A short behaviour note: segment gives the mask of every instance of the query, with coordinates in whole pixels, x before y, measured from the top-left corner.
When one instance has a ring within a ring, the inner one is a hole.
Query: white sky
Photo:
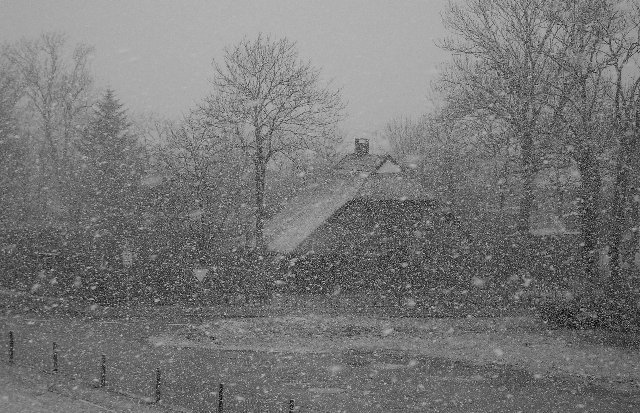
[[[381,129],[389,119],[400,116],[416,116],[429,110],[428,87],[438,67],[448,56],[433,43],[445,34],[440,15],[447,0],[291,0],[194,0],[174,1],[152,0],[0,0],[0,42],[10,42],[25,37],[34,37],[45,31],[61,31],[67,34],[70,43],[83,42],[95,46],[96,52],[92,68],[99,86],[114,88],[122,103],[135,112],[154,112],[176,119],[210,91],[209,80],[212,74],[211,61],[222,56],[224,47],[238,42],[243,36],[254,37],[260,32],[276,37],[285,36],[297,42],[300,55],[322,69],[322,75],[341,88],[349,107],[344,129],[352,134]]]

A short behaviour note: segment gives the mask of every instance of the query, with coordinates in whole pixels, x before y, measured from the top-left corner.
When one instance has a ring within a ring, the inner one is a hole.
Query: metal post
[[[58,373],[58,361],[57,346],[56,342],[53,342],[53,373]]]
[[[106,385],[106,357],[107,356],[103,355],[101,357],[101,370],[100,383],[100,387],[105,387]]]
[[[223,413],[223,384],[220,384],[219,386],[218,399],[218,413]]]
[[[9,359],[9,364],[13,364],[14,358],[14,338],[13,331],[9,331],[9,347],[8,351]]]
[[[156,370],[156,376],[155,395],[155,402],[157,403],[160,401],[161,397],[161,371],[158,367]]]

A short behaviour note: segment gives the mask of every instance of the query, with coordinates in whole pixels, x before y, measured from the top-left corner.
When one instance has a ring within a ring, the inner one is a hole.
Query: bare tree
[[[611,210],[612,222],[609,249],[612,280],[616,282],[621,281],[623,267],[631,268],[629,261],[632,261],[638,248],[638,231],[634,231],[640,218],[640,212],[635,198],[638,194],[640,189],[636,183],[640,176],[640,165],[637,160],[640,155],[640,73],[640,4],[624,15],[628,18],[625,25],[626,29],[621,36],[610,38],[607,47],[609,55],[616,60],[614,64],[615,72],[613,129],[618,141],[618,146],[615,169],[615,182]],[[629,238],[633,241],[625,257],[623,252],[624,238]],[[626,236],[633,233],[631,237]]]
[[[550,85],[555,75],[550,53],[554,45],[554,36],[559,27],[548,18],[550,11],[545,0],[469,0],[462,5],[452,1],[443,20],[455,37],[443,40],[441,46],[454,54],[450,70],[442,75],[442,88],[446,90],[450,100],[457,100],[459,106],[466,107],[469,115],[481,110],[484,115],[491,114],[509,124],[519,146],[523,187],[519,211],[518,230],[525,235],[529,230],[529,220],[533,205],[533,182],[540,162],[535,146],[548,103]]]
[[[580,190],[578,206],[581,225],[583,257],[586,277],[589,282],[598,282],[597,262],[604,218],[601,212],[603,208],[603,175],[605,166],[603,162],[616,146],[619,123],[622,73],[630,60],[640,51],[636,40],[629,37],[638,30],[637,6],[625,0],[577,0],[559,5],[554,15],[550,16],[559,28],[554,37],[555,49],[551,55],[558,69],[558,81],[552,84],[554,98],[551,105],[555,118],[562,122],[558,131],[562,133],[564,143],[569,147],[580,174]],[[619,224],[619,216],[615,218],[614,226]],[[618,182],[613,192],[619,191]]]
[[[212,125],[235,137],[237,146],[250,156],[254,165],[255,203],[255,240],[257,249],[264,249],[263,229],[265,216],[265,186],[268,163],[278,156],[292,157],[299,153],[309,151],[333,142],[335,126],[340,119],[344,108],[339,91],[330,89],[329,85],[322,85],[319,71],[299,58],[295,43],[286,39],[274,40],[261,34],[254,40],[244,40],[225,51],[225,56],[222,62],[215,63],[215,72],[213,81],[214,91],[201,107]]]
[[[23,92],[15,67],[0,54],[0,212],[0,220],[10,226],[26,216],[24,210],[26,206],[24,189],[28,184],[27,175],[28,168],[27,153],[28,147],[27,143],[19,134],[17,118],[17,105]]]
[[[231,137],[218,135],[222,130],[211,126],[196,114],[188,115],[179,125],[166,125],[166,145],[160,148],[159,153],[163,167],[174,179],[175,185],[184,198],[183,213],[193,215],[200,224],[200,240],[203,247],[208,246],[208,240],[217,236],[219,240],[225,231],[232,229],[229,221],[244,195],[248,183],[247,174],[250,170],[250,160],[235,145]]]
[[[622,133],[619,126],[612,127],[608,119],[621,117],[622,80],[627,78],[629,63],[638,54],[637,33],[637,3],[625,0],[575,0],[564,2],[549,2],[538,0],[468,0],[464,6],[451,2],[445,21],[457,36],[443,41],[443,47],[454,53],[452,65],[443,75],[440,86],[450,106],[458,109],[458,119],[470,119],[491,114],[508,125],[518,144],[523,184],[518,226],[522,233],[527,232],[534,198],[533,186],[536,174],[551,160],[555,166],[573,160],[580,174],[578,206],[583,242],[583,259],[587,278],[595,281],[602,225],[604,159],[608,157]],[[614,214],[618,225],[621,211],[620,200],[621,194],[614,195]],[[617,248],[613,246],[613,254],[617,256]],[[618,172],[619,180],[626,179]],[[621,190],[617,184],[613,191]],[[618,165],[625,163],[619,158]]]
[[[428,124],[429,120],[426,115],[418,119],[404,118],[394,119],[387,123],[383,132],[385,137],[390,143],[392,152],[397,159],[401,160],[417,156],[423,155],[429,145]]]
[[[52,186],[60,192],[65,181],[70,178],[71,166],[74,158],[73,143],[80,133],[86,116],[91,105],[90,95],[92,80],[88,67],[92,48],[85,45],[78,45],[69,53],[66,48],[66,40],[64,35],[57,33],[46,33],[34,40],[24,40],[4,47],[4,55],[17,68],[24,91],[24,107],[30,115],[27,127],[33,128],[30,132],[35,138],[36,155],[39,168],[39,194],[43,188]]]

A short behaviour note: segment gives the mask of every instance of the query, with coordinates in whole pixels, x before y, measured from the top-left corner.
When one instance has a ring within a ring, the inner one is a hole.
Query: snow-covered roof
[[[318,228],[343,206],[354,199],[387,200],[434,199],[431,195],[425,192],[419,181],[402,173],[400,166],[389,155],[374,155],[368,154],[348,154],[334,167],[332,175],[322,178],[320,182],[306,188],[290,199],[280,212],[266,222],[264,232],[267,246],[270,250],[282,253],[291,253]]]
[[[420,181],[412,177],[402,174],[373,173],[368,175],[360,189],[354,198],[363,198],[373,200],[426,200],[434,198],[431,193],[426,191]]]
[[[334,167],[334,171],[338,173],[373,173],[379,169],[387,160],[397,165],[397,163],[388,155],[364,154],[358,154],[352,153],[344,156]]]
[[[270,250],[285,253],[290,253],[339,209],[354,198],[363,184],[365,178],[357,176],[352,178],[335,177],[326,179],[322,182],[306,188],[289,201],[280,212],[265,223],[264,233],[267,245]]]

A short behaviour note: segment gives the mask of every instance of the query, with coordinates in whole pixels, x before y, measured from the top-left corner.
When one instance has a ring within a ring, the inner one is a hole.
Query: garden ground
[[[129,398],[102,392],[90,391],[83,391],[80,386],[72,385],[66,392],[63,386],[55,385],[55,380],[51,375],[31,368],[12,366],[0,362],[0,411],[15,413],[101,413],[117,411],[122,412],[161,412],[165,410],[150,406],[145,406]]]
[[[172,306],[125,309],[109,309],[92,305],[77,310],[81,315],[36,315],[4,308],[7,315],[0,321],[0,332],[15,331],[16,364],[51,370],[51,342],[56,340],[60,354],[60,377],[88,384],[97,378],[100,354],[107,355],[107,388],[115,392],[147,398],[153,394],[155,368],[162,370],[163,402],[169,405],[179,405],[190,411],[215,411],[218,383],[225,383],[226,411],[285,411],[291,398],[301,411],[640,411],[640,359],[637,336],[598,331],[551,329],[527,312],[510,316],[449,318],[417,317],[385,317],[382,306],[367,312],[366,300],[356,297],[288,297],[275,298],[266,304],[242,302],[227,306],[188,308]],[[406,311],[422,304],[409,301],[402,304]]]

